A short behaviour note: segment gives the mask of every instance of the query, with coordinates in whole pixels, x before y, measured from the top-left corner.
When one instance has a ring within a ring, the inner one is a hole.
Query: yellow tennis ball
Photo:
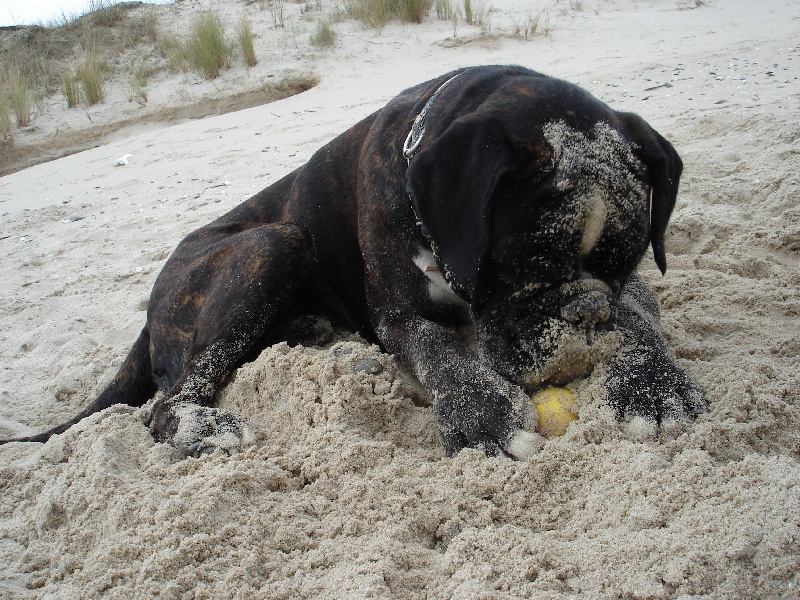
[[[536,408],[539,415],[539,424],[536,431],[548,437],[565,435],[568,424],[577,419],[575,399],[570,390],[563,388],[550,388],[533,395],[532,401]]]

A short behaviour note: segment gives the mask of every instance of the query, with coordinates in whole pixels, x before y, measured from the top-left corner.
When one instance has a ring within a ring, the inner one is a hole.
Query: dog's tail
[[[153,379],[149,347],[150,343],[149,328],[145,326],[133,346],[117,374],[108,386],[97,398],[93,403],[72,419],[46,432],[32,436],[5,440],[0,440],[0,444],[14,441],[29,442],[45,442],[53,435],[60,434],[84,418],[115,404],[125,404],[133,406],[141,406],[155,394],[157,388]]]

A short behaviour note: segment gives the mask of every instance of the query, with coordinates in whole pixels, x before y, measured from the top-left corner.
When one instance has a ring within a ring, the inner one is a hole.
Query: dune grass
[[[212,11],[203,13],[195,17],[192,23],[190,33],[184,47],[185,58],[191,68],[200,73],[207,79],[213,79],[219,76],[221,70],[229,64],[230,58],[230,49],[225,37],[224,27],[218,15]]]
[[[7,147],[12,145],[13,141],[12,123],[8,113],[8,108],[4,99],[0,96],[0,149]]]
[[[528,24],[530,37],[533,37],[538,34],[539,35],[548,36],[552,30],[550,23],[550,16],[548,7],[542,7],[535,14],[528,17]]]
[[[33,117],[33,109],[31,85],[29,80],[16,59],[12,59],[4,67],[0,73],[0,88],[3,97],[4,103],[14,115],[18,127],[25,127],[29,125]]]
[[[404,23],[420,23],[430,10],[435,8],[437,19],[452,21],[457,29],[458,20],[462,17],[467,24],[479,26],[483,29],[490,28],[489,16],[493,9],[487,0],[343,0],[341,5],[343,14],[348,17],[356,19],[372,27],[380,29],[393,19],[397,19]]]
[[[104,27],[109,28],[118,25],[126,16],[126,8],[124,5],[116,4],[111,0],[89,0],[84,10],[78,13],[72,12],[67,14],[62,7],[60,14],[45,26],[51,29],[68,27],[81,20],[86,24],[93,27]]]
[[[474,16],[473,13],[473,9],[472,0],[464,0],[464,12],[465,20],[468,24],[472,24]]]
[[[284,14],[285,4],[284,0],[269,0],[269,9],[272,19],[274,28],[285,28]]]
[[[432,8],[434,0],[343,0],[343,11],[346,16],[356,19],[372,27],[381,28],[387,24],[391,19],[396,18],[403,22],[409,22],[420,23],[427,12]]]
[[[310,36],[311,42],[314,46],[321,47],[329,47],[334,46],[336,34],[331,25],[330,21],[326,20],[321,20],[317,22],[317,26],[315,30]]]
[[[483,0],[463,0],[464,10],[464,17],[467,24],[475,25],[484,28],[489,28],[488,16],[492,9],[490,5]]]
[[[5,99],[6,107],[14,116],[19,127],[26,127],[39,112],[36,108],[48,95],[63,93],[69,107],[76,107],[84,99],[91,105],[104,100],[104,72],[116,67],[122,55],[129,49],[144,43],[153,44],[155,37],[155,16],[152,11],[140,11],[134,15],[130,14],[136,3],[112,4],[111,0],[89,0],[87,9],[82,14],[65,14],[45,25],[26,27],[0,39],[0,93]]]
[[[395,9],[401,21],[406,22],[421,23],[423,18],[432,7],[433,0],[395,0]]]
[[[147,93],[145,89],[149,79],[150,71],[142,58],[131,65],[129,69],[128,80],[130,90],[128,96],[129,102],[135,102],[143,106],[147,103],[148,97]]]
[[[452,0],[435,0],[435,7],[437,18],[441,20],[451,21],[458,18],[459,14],[459,10],[453,5]]]
[[[81,84],[84,98],[88,105],[92,106],[103,101],[105,97],[103,68],[100,60],[96,53],[91,52],[86,55],[83,61],[76,69],[76,78]]]
[[[251,67],[256,66],[258,62],[254,48],[254,41],[251,23],[244,17],[237,26],[236,35],[237,43],[247,65]]]
[[[67,106],[70,108],[76,108],[79,102],[81,94],[77,78],[73,73],[69,72],[63,74],[62,90],[67,101]]]
[[[521,20],[517,19],[513,23],[512,35],[528,39],[539,35],[547,37],[551,31],[549,16],[549,8],[546,6],[541,8],[536,12]]]

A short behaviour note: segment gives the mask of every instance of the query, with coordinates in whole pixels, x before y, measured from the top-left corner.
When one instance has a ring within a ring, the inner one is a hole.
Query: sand
[[[513,36],[513,23],[533,12],[532,4],[494,1],[486,29],[437,21],[433,13],[420,25],[389,24],[378,33],[348,20],[337,24],[337,47],[320,52],[306,42],[314,23],[294,3],[285,7],[295,42],[277,54],[319,74],[319,86],[291,98],[230,114],[156,128],[0,178],[0,437],[38,432],[75,414],[110,380],[143,324],[149,289],[170,251],[182,237],[304,162],[315,149],[410,85],[462,65],[516,62],[578,83],[616,108],[638,112],[675,145],[687,165],[666,242],[669,271],[662,277],[648,255],[640,269],[660,297],[664,333],[680,364],[691,370],[708,395],[710,409],[683,433],[656,436],[616,423],[601,399],[602,366],[586,379],[572,383],[580,418],[529,461],[492,460],[473,450],[444,459],[427,400],[392,357],[346,333],[324,347],[274,346],[237,371],[221,395],[220,404],[243,413],[258,435],[255,445],[240,455],[182,459],[172,447],[152,441],[139,409],[112,407],[44,443],[0,446],[0,598],[799,598],[800,568],[800,300],[800,122],[800,4],[785,1],[585,0],[578,11],[563,1],[549,5],[550,36],[527,40]],[[227,11],[247,10],[271,28],[269,13],[236,0],[218,3]],[[248,85],[242,68],[225,76],[230,94]],[[187,0],[173,9],[182,17],[211,3]],[[128,166],[113,163],[131,153]],[[174,85],[193,85],[187,75]]]

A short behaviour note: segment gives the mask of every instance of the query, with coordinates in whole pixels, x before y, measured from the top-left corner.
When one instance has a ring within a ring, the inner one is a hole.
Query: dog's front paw
[[[690,374],[679,366],[669,357],[659,352],[650,350],[641,354],[631,353],[616,360],[612,363],[607,385],[608,402],[614,409],[619,420],[626,421],[637,421],[642,419],[646,422],[657,423],[663,426],[684,423],[694,419],[707,407],[703,391]]]
[[[185,456],[199,457],[200,455],[213,453],[217,449],[229,455],[236,454],[255,441],[254,432],[240,416],[226,409],[205,407],[191,402],[166,402],[154,408],[150,423],[151,431],[155,439],[171,443]]]
[[[435,409],[440,437],[447,456],[453,456],[465,448],[479,448],[488,456],[500,456],[522,459],[530,458],[542,448],[545,439],[538,434],[526,431],[526,427],[535,427],[535,422],[531,423],[531,405],[528,397],[520,388],[493,374],[482,380],[473,382],[467,381],[460,394],[443,396],[435,400]]]

